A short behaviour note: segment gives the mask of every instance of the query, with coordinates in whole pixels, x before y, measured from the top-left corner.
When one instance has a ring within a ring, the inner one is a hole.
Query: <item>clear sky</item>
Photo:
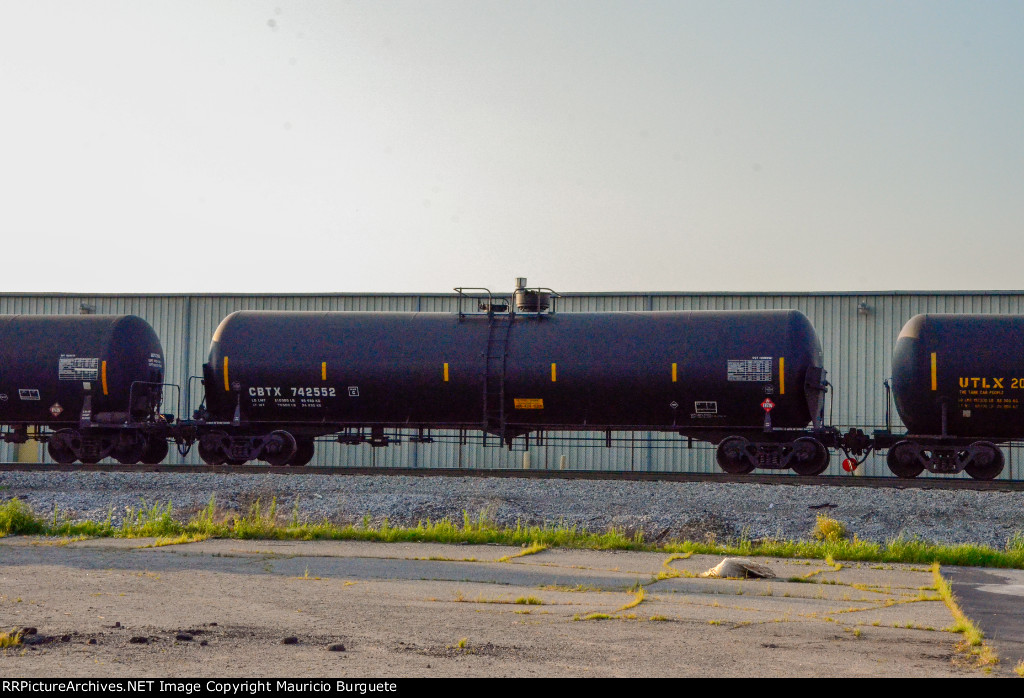
[[[0,36],[0,251],[3,291],[164,292],[438,292],[460,285],[509,290],[516,275],[561,291],[763,291],[1023,289],[1024,273],[1024,1],[833,1],[383,0],[325,1],[199,0],[4,0]]]

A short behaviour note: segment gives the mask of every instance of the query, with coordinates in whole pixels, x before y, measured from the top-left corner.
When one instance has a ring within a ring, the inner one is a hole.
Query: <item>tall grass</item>
[[[279,513],[276,498],[267,507],[257,500],[245,514],[220,511],[212,497],[206,507],[187,518],[176,516],[171,502],[129,508],[118,525],[113,523],[113,511],[102,521],[71,521],[55,509],[52,517],[39,517],[28,505],[15,498],[0,504],[0,536],[13,534],[136,538],[141,537],[194,539],[211,538],[299,540],[356,540],[386,542],[428,542],[515,545],[532,552],[548,547],[628,550],[655,550],[682,555],[703,554],[826,559],[850,561],[919,563],[1024,569],[1024,535],[1017,533],[1002,550],[975,544],[940,545],[914,539],[897,538],[879,544],[850,537],[844,527],[817,525],[824,534],[819,540],[740,539],[722,544],[681,541],[662,544],[647,543],[640,531],[630,535],[614,527],[601,534],[562,524],[500,526],[483,513],[475,518],[464,512],[461,522],[448,519],[420,521],[416,526],[395,526],[386,519],[375,525],[367,516],[358,524],[301,521],[297,501],[288,515]]]
[[[474,519],[466,512],[460,524],[449,519],[420,521],[416,526],[394,526],[386,519],[374,525],[367,516],[360,524],[341,525],[329,522],[300,522],[297,505],[287,520],[279,516],[276,498],[265,508],[259,499],[243,514],[219,513],[212,497],[207,506],[185,521],[176,518],[171,503],[129,508],[118,526],[114,524],[112,511],[103,521],[72,521],[62,517],[56,508],[52,517],[45,519],[33,513],[29,506],[16,499],[0,504],[0,534],[42,534],[46,535],[135,538],[142,537],[173,538],[183,536],[246,539],[317,540],[357,540],[391,542],[493,543],[526,546],[517,556],[538,552],[548,547],[568,547],[602,549],[646,549],[641,532],[630,536],[614,528],[604,533],[592,533],[574,526],[555,524],[528,526],[519,522],[513,527],[500,527],[483,514]]]
[[[34,514],[29,506],[15,497],[0,506],[0,537],[12,534],[17,534],[27,535],[43,533],[45,527],[43,522]]]

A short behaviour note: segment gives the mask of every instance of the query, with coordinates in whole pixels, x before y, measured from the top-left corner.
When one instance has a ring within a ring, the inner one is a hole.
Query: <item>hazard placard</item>
[[[766,398],[760,405],[764,411],[769,412],[774,408],[775,404],[770,398]]]

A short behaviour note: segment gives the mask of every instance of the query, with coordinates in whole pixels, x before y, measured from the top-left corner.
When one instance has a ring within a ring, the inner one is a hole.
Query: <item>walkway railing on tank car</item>
[[[548,287],[529,287],[516,290],[529,294],[533,294],[538,297],[545,296],[545,300],[550,301],[550,307],[544,306],[538,306],[538,310],[513,310],[517,314],[533,316],[554,315],[556,312],[556,299],[563,297],[559,293]]]
[[[511,298],[504,296],[496,297],[501,303],[495,303],[496,296],[489,289],[482,287],[457,287],[453,289],[457,292],[457,314],[460,319],[469,315],[492,315],[497,312],[503,313],[508,312],[511,306]],[[477,302],[476,312],[463,312],[462,299],[472,300]],[[467,294],[466,291],[481,292],[486,293],[487,304],[480,303],[484,296]]]
[[[550,307],[539,307],[534,311],[516,310],[513,306],[513,295],[496,295],[484,287],[457,287],[452,290],[457,291],[457,313],[460,319],[470,315],[492,315],[496,313],[506,313],[536,316],[547,315],[554,315],[556,311],[556,299],[561,298],[561,294],[548,287],[522,288],[516,290],[539,295],[544,294],[550,301]],[[462,299],[477,301],[477,312],[463,312]],[[467,291],[484,292],[487,300],[485,304],[480,302],[484,296],[468,294]]]

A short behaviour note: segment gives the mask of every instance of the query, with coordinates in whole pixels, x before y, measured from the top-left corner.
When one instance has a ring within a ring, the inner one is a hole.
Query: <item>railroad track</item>
[[[425,477],[491,477],[545,479],[700,482],[802,486],[828,486],[909,489],[973,490],[982,491],[1024,491],[1024,481],[997,480],[985,481],[961,478],[922,477],[906,480],[892,477],[844,476],[820,476],[804,477],[787,474],[766,474],[734,475],[723,473],[703,473],[529,469],[379,468],[323,466],[276,467],[267,465],[216,466],[204,465],[144,465],[98,464],[94,465],[38,463],[0,463],[0,472],[144,472],[188,475],[213,473],[222,474],[350,475],[399,475]]]

